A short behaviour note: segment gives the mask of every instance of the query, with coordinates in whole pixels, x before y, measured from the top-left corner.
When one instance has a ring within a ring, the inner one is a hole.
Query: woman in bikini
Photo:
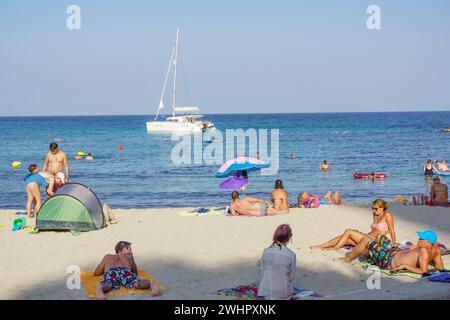
[[[318,249],[337,250],[341,248],[346,244],[355,245],[365,236],[367,236],[375,240],[378,235],[385,235],[389,232],[393,243],[396,243],[396,237],[394,227],[394,220],[392,214],[387,211],[388,203],[381,199],[377,199],[372,203],[373,217],[373,222],[371,225],[371,231],[366,234],[354,229],[348,229],[342,234],[320,245],[311,246],[311,249]]]
[[[279,213],[287,213],[289,212],[288,199],[288,194],[283,185],[282,180],[278,179],[275,182],[275,189],[271,192],[270,196],[270,200],[273,204],[273,206],[278,212]]]

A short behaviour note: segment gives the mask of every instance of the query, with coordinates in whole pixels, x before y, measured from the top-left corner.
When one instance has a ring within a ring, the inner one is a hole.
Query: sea
[[[195,142],[193,137],[186,140],[175,138],[168,134],[147,134],[145,122],[151,120],[153,116],[82,116],[34,117],[0,117],[0,209],[24,209],[26,201],[23,179],[29,164],[38,164],[41,169],[50,143],[56,140],[62,150],[68,154],[71,181],[84,184],[92,189],[102,202],[107,202],[113,208],[143,208],[224,206],[230,202],[230,190],[222,190],[218,185],[225,179],[214,177],[227,155],[251,155],[252,147],[246,147],[244,152],[226,150],[226,130],[253,130],[259,134],[267,132],[268,146],[266,152],[260,152],[261,161],[277,153],[278,169],[268,176],[257,171],[249,173],[249,184],[245,194],[268,199],[276,179],[282,179],[291,201],[296,203],[298,194],[305,191],[323,196],[328,191],[339,191],[346,202],[356,204],[367,204],[376,198],[391,199],[396,196],[410,197],[414,194],[429,192],[431,181],[424,177],[422,167],[427,159],[439,159],[450,160],[450,134],[441,129],[450,126],[450,112],[388,112],[379,113],[218,114],[206,115],[206,119],[212,121],[223,135],[223,140],[217,139],[211,143],[209,137],[197,140],[195,161],[180,161],[180,146],[188,146],[187,141]],[[386,173],[388,177],[382,180],[358,180],[351,177],[354,172],[373,172]],[[223,150],[223,161],[216,157],[214,162],[203,160],[205,149],[210,153],[213,143],[216,150]],[[77,152],[92,153],[94,161],[72,159]],[[324,159],[331,163],[330,172],[324,173],[318,169]],[[14,161],[22,161],[22,167],[14,169],[9,165]],[[441,177],[445,183],[450,182],[450,177]],[[278,139],[271,139],[271,134],[278,134]],[[255,145],[248,138],[247,145]],[[295,153],[295,160],[289,157]],[[266,143],[260,139],[259,144]]]

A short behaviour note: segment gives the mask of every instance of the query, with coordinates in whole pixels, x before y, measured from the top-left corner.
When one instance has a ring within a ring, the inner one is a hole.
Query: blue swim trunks
[[[34,182],[38,183],[39,186],[47,186],[48,184],[48,183],[44,177],[41,174],[37,173],[33,173],[25,176],[23,181],[28,185],[29,184]]]

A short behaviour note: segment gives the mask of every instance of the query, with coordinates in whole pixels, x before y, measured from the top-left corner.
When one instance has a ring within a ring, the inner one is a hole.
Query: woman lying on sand
[[[283,224],[278,226],[273,236],[273,241],[272,245],[264,250],[261,260],[262,271],[263,273],[261,281],[258,288],[258,296],[262,296],[269,299],[291,299],[294,292],[292,283],[294,279],[296,271],[296,254],[286,246],[292,237],[292,230],[288,224]]]
[[[337,190],[333,195],[331,191],[328,191],[325,196],[325,197],[321,199],[319,197],[318,200],[327,202],[329,204],[340,205],[342,202],[342,200],[339,192]],[[307,193],[309,192],[304,192],[301,194],[299,194],[298,199],[298,206],[301,207],[311,207],[312,204],[315,196],[312,194]]]
[[[369,238],[374,239],[379,235],[385,235],[389,232],[393,243],[396,243],[396,237],[394,229],[394,220],[391,213],[387,212],[388,204],[387,202],[381,199],[377,199],[372,203],[373,217],[373,222],[371,225],[371,230],[369,233],[365,234],[359,231],[352,229],[346,229],[344,233],[321,245],[311,246],[311,249],[318,249],[337,250],[348,244],[355,246],[364,236],[368,236]]]

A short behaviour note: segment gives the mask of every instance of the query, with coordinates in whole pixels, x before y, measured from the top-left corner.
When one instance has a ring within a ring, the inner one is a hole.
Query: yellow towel
[[[94,277],[93,272],[81,272],[81,283],[83,284],[85,291],[89,298],[95,298],[95,291],[96,287],[102,278],[102,276]],[[148,294],[150,290],[132,289],[128,289],[122,286],[121,285],[120,289],[110,291],[105,295],[125,295],[144,294]],[[147,273],[142,269],[138,269],[138,274],[139,278],[149,280],[154,279],[158,284],[160,288],[161,294],[166,290],[160,284],[158,280],[157,282],[152,275]]]

